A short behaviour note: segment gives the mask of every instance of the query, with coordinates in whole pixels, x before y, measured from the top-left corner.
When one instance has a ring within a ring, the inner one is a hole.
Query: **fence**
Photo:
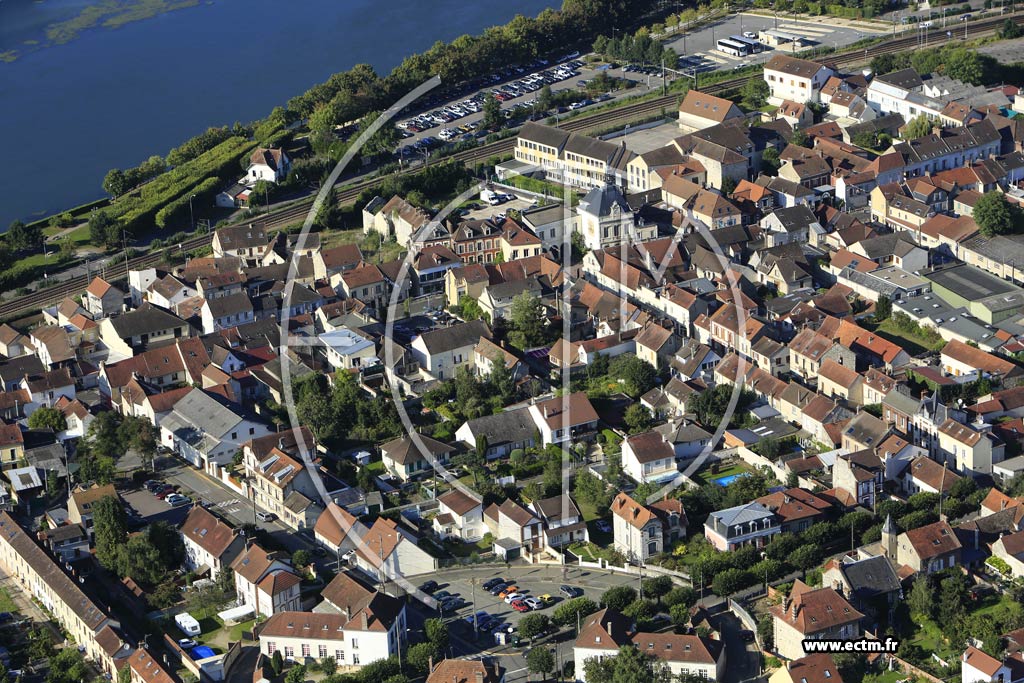
[[[754,633],[757,644],[759,649],[764,649],[758,630],[758,625],[756,620],[738,601],[733,598],[728,598],[728,606],[731,612],[743,623],[744,627]]]

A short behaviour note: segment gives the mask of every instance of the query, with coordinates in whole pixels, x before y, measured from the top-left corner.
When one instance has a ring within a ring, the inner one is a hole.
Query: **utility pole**
[[[194,232],[195,230],[195,224],[193,208],[193,200],[197,195],[193,194],[189,196],[190,219],[191,231]]]

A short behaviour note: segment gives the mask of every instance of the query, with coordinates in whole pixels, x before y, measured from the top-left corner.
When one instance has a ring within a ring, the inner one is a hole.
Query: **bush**
[[[598,605],[592,600],[586,597],[578,597],[566,601],[559,605],[552,614],[552,621],[557,625],[563,626],[576,623],[577,615],[581,618],[599,610]]]

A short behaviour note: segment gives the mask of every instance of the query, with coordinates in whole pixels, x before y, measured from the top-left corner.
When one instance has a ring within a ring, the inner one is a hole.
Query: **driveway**
[[[723,683],[747,683],[757,681],[761,675],[759,654],[754,643],[745,643],[742,638],[741,633],[744,629],[743,625],[735,615],[730,612],[724,603],[718,603],[720,611],[710,616],[711,623],[720,633],[726,649],[727,664]]]

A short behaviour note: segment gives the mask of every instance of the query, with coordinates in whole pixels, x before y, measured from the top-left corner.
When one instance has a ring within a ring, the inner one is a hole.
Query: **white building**
[[[763,76],[771,92],[767,102],[777,106],[788,100],[798,103],[815,102],[819,100],[821,89],[833,74],[832,70],[818,63],[776,53],[764,68]]]
[[[373,341],[347,328],[341,328],[322,334],[318,337],[323,346],[327,361],[333,368],[346,370],[357,369],[373,364],[376,357],[375,345]]]

